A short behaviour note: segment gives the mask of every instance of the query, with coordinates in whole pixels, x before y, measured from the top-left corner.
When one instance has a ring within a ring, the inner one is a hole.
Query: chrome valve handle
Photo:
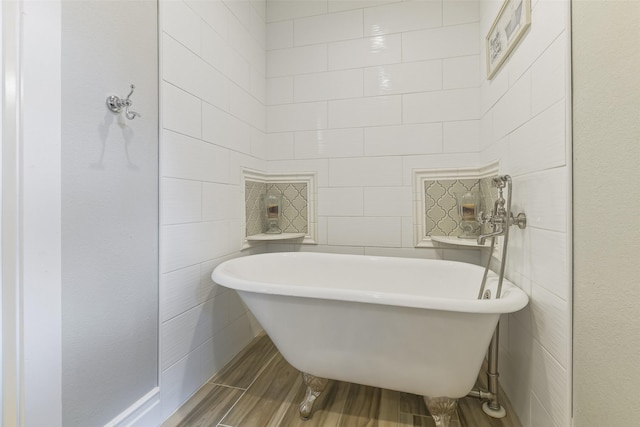
[[[114,113],[121,113],[123,108],[125,109],[125,115],[127,119],[132,120],[140,114],[130,109],[132,102],[130,98],[133,93],[135,89],[135,84],[130,85],[131,90],[126,99],[122,99],[117,96],[113,95],[108,97],[106,101],[108,108]]]

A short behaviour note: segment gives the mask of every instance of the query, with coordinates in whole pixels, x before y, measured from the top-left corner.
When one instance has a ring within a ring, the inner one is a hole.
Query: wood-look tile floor
[[[304,421],[299,418],[298,406],[304,395],[305,389],[300,373],[285,361],[268,337],[263,334],[257,337],[220,372],[209,380],[201,389],[164,423],[162,427],[365,427],[435,427],[434,423],[421,397],[416,395],[344,382],[330,380],[328,386],[315,403],[311,419]],[[493,419],[482,413],[480,399],[466,398],[458,400],[458,409],[453,426],[458,427],[522,427],[506,398],[501,395],[501,402],[507,411],[507,416],[502,419]]]

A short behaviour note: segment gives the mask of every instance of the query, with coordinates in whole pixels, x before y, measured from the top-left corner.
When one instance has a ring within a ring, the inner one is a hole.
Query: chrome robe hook
[[[130,85],[131,90],[126,99],[122,99],[117,96],[113,95],[108,97],[106,101],[108,107],[112,112],[116,113],[120,113],[124,107],[125,110],[125,115],[127,119],[132,120],[141,114],[129,109],[132,105],[132,100],[131,102],[130,97],[133,93],[135,89],[135,84]]]

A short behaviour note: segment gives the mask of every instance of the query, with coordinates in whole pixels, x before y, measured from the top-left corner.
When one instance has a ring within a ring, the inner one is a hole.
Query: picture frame
[[[486,59],[487,79],[492,79],[518,43],[522,38],[531,24],[531,0],[505,0],[486,37]]]

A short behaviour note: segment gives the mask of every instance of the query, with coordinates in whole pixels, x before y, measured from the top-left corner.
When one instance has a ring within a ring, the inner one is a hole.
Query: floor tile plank
[[[207,427],[216,426],[233,405],[237,402],[244,392],[244,390],[228,387],[210,384],[205,384],[196,394],[171,417],[161,427]]]
[[[268,364],[263,372],[247,390],[244,395],[221,422],[223,424],[236,427],[261,426],[268,425],[277,414],[278,409],[292,388],[300,379],[300,373],[285,361],[279,354]]]
[[[422,396],[331,380],[315,403],[312,417],[306,421],[299,419],[298,406],[306,391],[299,372],[285,361],[266,335],[262,335],[257,338],[174,414],[162,427],[272,427],[436,427],[427,409]],[[507,417],[497,420],[487,416],[481,409],[481,401],[474,398],[459,399],[457,412],[452,421],[452,427],[522,427],[507,399],[501,391],[501,402],[507,410]],[[483,373],[477,383],[484,388]]]
[[[260,371],[278,352],[272,342],[266,334],[261,334],[255,339],[237,356],[208,382],[212,383],[247,389],[258,375]]]

